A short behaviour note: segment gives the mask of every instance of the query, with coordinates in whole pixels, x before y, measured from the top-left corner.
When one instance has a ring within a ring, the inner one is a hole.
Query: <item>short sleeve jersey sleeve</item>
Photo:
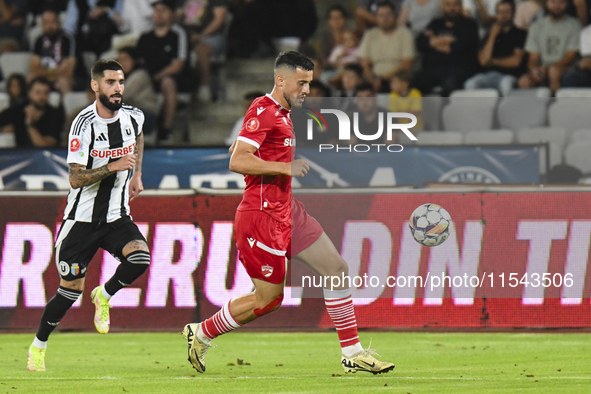
[[[255,100],[245,115],[244,121],[238,137],[238,140],[249,143],[259,149],[262,144],[268,135],[272,132],[275,127],[275,107],[268,105],[262,106],[259,100]]]
[[[72,123],[69,134],[68,141],[68,151],[67,162],[79,164],[86,166],[88,164],[89,152],[89,147],[92,138],[91,133],[91,123],[79,114]]]

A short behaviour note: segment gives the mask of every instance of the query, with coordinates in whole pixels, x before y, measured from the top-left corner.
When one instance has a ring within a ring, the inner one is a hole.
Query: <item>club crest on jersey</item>
[[[59,272],[61,276],[63,276],[67,275],[70,270],[70,268],[67,262],[63,261],[60,261],[58,265]]]
[[[81,147],[81,143],[79,139],[77,138],[73,138],[70,142],[70,151],[73,152],[77,152]]]
[[[79,263],[73,263],[70,268],[70,271],[73,276],[77,276],[80,272],[80,268],[78,264]]]
[[[246,122],[246,126],[245,126],[247,130],[253,132],[259,129],[260,123],[258,119],[256,118],[251,118]]]
[[[101,150],[97,149],[92,149],[90,153],[91,156],[97,158],[116,158],[124,156],[128,154],[134,153],[135,143],[134,143],[126,147],[110,149]]]
[[[265,265],[261,267],[262,272],[265,277],[267,277],[267,278],[271,276],[273,272],[273,267],[269,265]]]
[[[128,126],[125,130],[125,134],[128,136],[130,136],[132,133],[132,129],[129,127]]]

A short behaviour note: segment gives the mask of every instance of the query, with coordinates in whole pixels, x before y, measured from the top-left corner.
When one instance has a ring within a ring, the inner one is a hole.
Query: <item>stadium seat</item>
[[[462,101],[458,100],[451,101],[443,110],[442,115],[444,130],[460,131],[465,133],[470,131],[489,130],[494,128],[495,103],[489,99],[479,99],[479,100],[463,98]],[[469,99],[469,102],[464,101]]]
[[[556,98],[591,98],[591,88],[560,88],[556,93]]]
[[[61,103],[61,94],[58,92],[50,92],[49,97],[49,104],[54,107],[60,107]]]
[[[514,89],[510,91],[507,95],[507,97],[533,97],[544,98],[551,99],[552,93],[550,89],[546,87],[538,87],[540,88],[522,89]]]
[[[8,94],[6,93],[0,93],[0,112],[9,107],[10,103],[10,99]]]
[[[464,138],[464,144],[511,144],[514,138],[514,134],[512,130],[503,129],[499,130],[473,131],[467,133]]]
[[[427,132],[423,132],[417,135],[418,140],[417,143],[419,145],[458,145],[462,144],[463,138],[464,136],[462,132],[456,131],[429,131]]]
[[[397,139],[396,143],[403,145],[403,146],[416,145],[417,141],[412,140],[406,136],[406,134],[402,132],[398,132],[397,135]],[[417,138],[420,139],[422,135],[429,133],[430,132],[420,132],[416,134]]]
[[[524,128],[545,126],[547,123],[547,109],[548,101],[547,99],[532,97],[506,97],[501,99],[498,107],[497,116],[497,121],[500,128],[512,130],[516,132]]]
[[[454,91],[450,94],[450,98],[451,102],[453,102],[459,99],[468,98],[472,99],[475,98],[498,98],[499,94],[498,90],[494,89],[472,89],[470,90],[458,90]]]
[[[517,133],[517,142],[522,143],[541,143],[548,142],[550,147],[550,167],[562,163],[562,154],[566,139],[566,131],[562,128],[540,127],[538,128],[528,128],[521,130]],[[541,173],[545,173],[546,163],[545,150],[542,148],[540,155],[540,167]]]
[[[439,96],[425,96],[422,100],[422,110],[421,117],[423,121],[425,131],[426,130],[441,130],[441,116],[442,108],[447,101],[448,100]]]
[[[87,105],[87,97],[85,92],[71,92],[64,95],[63,102],[64,108],[66,115],[70,115],[79,110]]]
[[[439,96],[426,96],[422,98],[422,108],[421,117],[425,130],[441,130],[441,110],[447,99]],[[387,93],[380,93],[376,95],[378,106],[385,109],[389,109],[390,95]]]
[[[572,143],[566,148],[565,153],[565,163],[573,166],[578,168],[585,174],[591,173],[591,161],[589,158],[589,153],[591,150],[591,141]]]
[[[551,105],[549,109],[549,125],[552,127],[564,128],[567,132],[569,134],[577,130],[588,128],[591,124],[591,99],[571,98],[562,98]]]
[[[0,132],[0,148],[12,148],[16,147],[16,142],[14,133],[8,132]]]
[[[11,74],[16,73],[20,73],[26,75],[29,73],[30,61],[32,55],[28,52],[9,52],[0,55],[0,68],[4,77],[4,78],[8,78]]]
[[[572,143],[591,141],[591,129],[580,129],[582,130],[577,130],[571,133],[569,137],[569,142]]]

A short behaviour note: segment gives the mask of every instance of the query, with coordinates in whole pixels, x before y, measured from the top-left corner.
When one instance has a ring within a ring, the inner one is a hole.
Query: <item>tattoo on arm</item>
[[[135,152],[137,156],[135,167],[135,172],[137,173],[141,173],[142,171],[143,156],[144,148],[144,136],[142,131],[137,138],[137,144],[136,142]]]
[[[88,169],[84,166],[79,164],[69,164],[69,177],[70,183],[73,188],[79,188],[85,186],[91,185],[105,178],[114,173],[108,169],[108,164],[94,169]]]

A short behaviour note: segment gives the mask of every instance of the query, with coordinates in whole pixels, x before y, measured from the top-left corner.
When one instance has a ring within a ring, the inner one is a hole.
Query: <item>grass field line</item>
[[[297,377],[277,376],[273,377],[267,376],[236,376],[232,377],[226,376],[219,376],[215,377],[207,376],[164,377],[149,377],[125,378],[108,376],[98,377],[78,377],[74,378],[62,377],[44,377],[40,376],[20,377],[0,377],[1,380],[59,380],[67,381],[68,380],[86,380],[90,381],[99,380],[188,380],[224,380],[247,379],[274,380],[294,380],[300,378],[318,378],[318,375],[298,375]],[[381,375],[380,378],[415,380],[457,380],[472,381],[495,380],[486,378],[472,377],[431,377],[411,376]],[[535,376],[535,380],[544,379],[573,380],[591,380],[591,377],[585,376],[580,377],[574,376]],[[337,377],[355,378],[355,375],[344,375],[342,376],[333,376]],[[362,376],[370,376],[363,374]],[[526,379],[533,379],[531,378],[523,378]]]

